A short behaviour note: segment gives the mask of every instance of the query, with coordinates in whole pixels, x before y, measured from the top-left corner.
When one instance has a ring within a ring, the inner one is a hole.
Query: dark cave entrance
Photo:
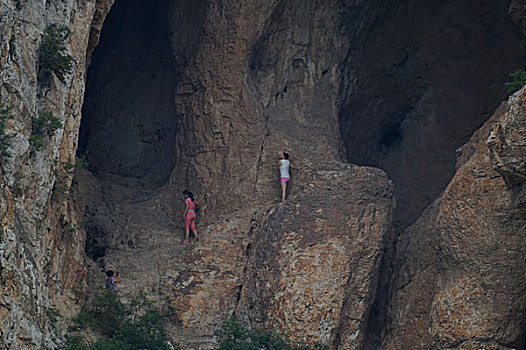
[[[102,175],[111,175],[124,181],[129,180],[143,188],[156,188],[166,183],[175,164],[175,140],[177,129],[177,117],[174,99],[175,72],[170,53],[169,30],[167,19],[170,1],[162,0],[148,5],[139,0],[123,1],[117,0],[106,18],[98,47],[94,51],[88,72],[82,121],[79,140],[79,154],[85,154],[90,165],[90,171],[97,176]]]
[[[125,228],[133,219],[150,223],[156,218],[137,218],[141,210],[136,204],[153,197],[169,183],[172,174],[181,160],[177,158],[177,145],[185,140],[178,140],[178,135],[185,135],[179,131],[180,117],[176,104],[176,89],[193,54],[198,45],[206,1],[184,1],[158,0],[147,2],[139,0],[116,0],[105,20],[98,45],[93,52],[87,75],[85,95],[79,138],[78,154],[86,156],[92,176],[87,181],[85,216],[87,220],[86,254],[94,260],[105,256],[107,249],[116,245],[131,244]]]
[[[525,41],[518,25],[513,22],[509,14],[509,0],[500,0],[489,2],[427,1],[388,1],[347,8],[344,18],[363,17],[362,21],[349,22],[342,19],[351,46],[347,59],[343,64],[344,76],[342,84],[345,95],[340,113],[340,127],[349,162],[383,168],[394,183],[398,205],[397,218],[399,229],[411,225],[430,204],[439,196],[455,172],[456,152],[491,115],[496,108],[508,95],[504,86],[510,72],[523,67],[526,50]],[[364,18],[361,13],[371,14]]]

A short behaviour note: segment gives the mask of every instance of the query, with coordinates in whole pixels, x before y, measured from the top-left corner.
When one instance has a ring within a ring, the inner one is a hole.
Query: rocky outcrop
[[[375,296],[380,264],[386,239],[391,227],[394,204],[391,185],[383,173],[375,169],[334,164],[329,164],[317,171],[306,186],[286,204],[272,209],[251,232],[252,242],[248,250],[248,270],[241,291],[241,300],[234,313],[252,325],[272,327],[300,342],[331,344],[334,349],[362,349],[371,304]]]
[[[386,349],[400,349],[409,347],[451,349],[520,349],[525,346],[526,336],[524,332],[526,297],[524,267],[526,226],[521,205],[514,200],[517,187],[509,187],[497,171],[507,174],[517,171],[517,153],[525,152],[518,131],[524,116],[523,104],[526,97],[526,90],[522,90],[500,107],[488,123],[478,131],[462,149],[457,172],[443,195],[428,209],[421,218],[400,237],[397,266],[399,271],[393,285],[391,311],[389,315],[389,334],[385,345]],[[489,136],[492,158],[486,144]],[[516,127],[512,133],[506,127]]]
[[[487,143],[490,150],[490,156],[494,164],[495,169],[503,176],[508,189],[512,196],[513,205],[518,210],[524,212],[526,204],[526,193],[524,187],[526,180],[526,164],[525,160],[526,138],[526,114],[524,110],[524,101],[521,94],[515,94],[510,98],[508,111],[503,117],[499,119],[494,129],[491,133]]]

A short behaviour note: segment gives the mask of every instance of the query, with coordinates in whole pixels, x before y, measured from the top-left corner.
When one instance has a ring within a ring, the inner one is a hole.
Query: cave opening
[[[438,197],[454,174],[456,162],[456,152],[491,115],[496,108],[508,95],[504,85],[509,78],[509,73],[523,67],[526,50],[524,37],[518,25],[512,21],[509,12],[510,0],[501,0],[481,3],[449,1],[420,2],[416,1],[389,1],[365,4],[345,9],[342,24],[351,44],[347,58],[343,63],[343,90],[345,94],[340,112],[340,128],[348,162],[382,168],[394,183],[397,202],[397,228],[402,229],[414,223],[424,209]],[[361,21],[349,22],[346,18],[360,17],[359,13],[372,14]]]
[[[180,112],[176,104],[177,87],[191,58],[198,46],[206,1],[183,1],[159,0],[148,2],[137,0],[116,0],[105,19],[98,44],[93,51],[87,73],[85,94],[79,138],[78,156],[86,156],[90,175],[87,184],[85,216],[87,220],[86,254],[94,260],[106,255],[108,248],[115,244],[132,244],[132,239],[122,232],[122,227],[129,225],[130,217],[137,217],[141,210],[136,204],[159,194],[167,184],[181,159],[177,159],[177,145],[184,142],[184,133],[180,129]],[[145,226],[155,218],[137,218]]]
[[[156,188],[166,183],[175,164],[175,140],[177,129],[177,116],[174,99],[175,72],[169,48],[169,30],[167,16],[170,1],[165,0],[153,2],[150,6],[138,0],[126,1],[117,0],[111,9],[104,24],[99,44],[94,51],[88,72],[82,121],[79,140],[79,153],[86,155],[91,172],[97,177],[111,176],[124,182],[145,188]]]

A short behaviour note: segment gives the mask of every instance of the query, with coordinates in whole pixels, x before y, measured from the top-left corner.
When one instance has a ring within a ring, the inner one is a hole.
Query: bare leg
[[[286,198],[286,190],[287,184],[285,183],[281,183],[282,193],[282,203],[284,203]]]
[[[192,231],[196,240],[198,239],[197,232],[195,226],[195,217],[192,221],[191,226]]]
[[[185,231],[185,240],[188,241],[189,239],[189,228],[186,228]]]

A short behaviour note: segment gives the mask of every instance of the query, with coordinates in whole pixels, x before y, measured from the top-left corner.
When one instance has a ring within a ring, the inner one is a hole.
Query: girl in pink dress
[[[184,189],[183,194],[185,197],[185,210],[183,216],[185,220],[185,238],[182,242],[182,244],[189,244],[189,231],[191,227],[191,229],[197,241],[197,232],[195,227],[195,223],[196,215],[195,210],[198,205],[197,201],[194,200],[192,192]]]

